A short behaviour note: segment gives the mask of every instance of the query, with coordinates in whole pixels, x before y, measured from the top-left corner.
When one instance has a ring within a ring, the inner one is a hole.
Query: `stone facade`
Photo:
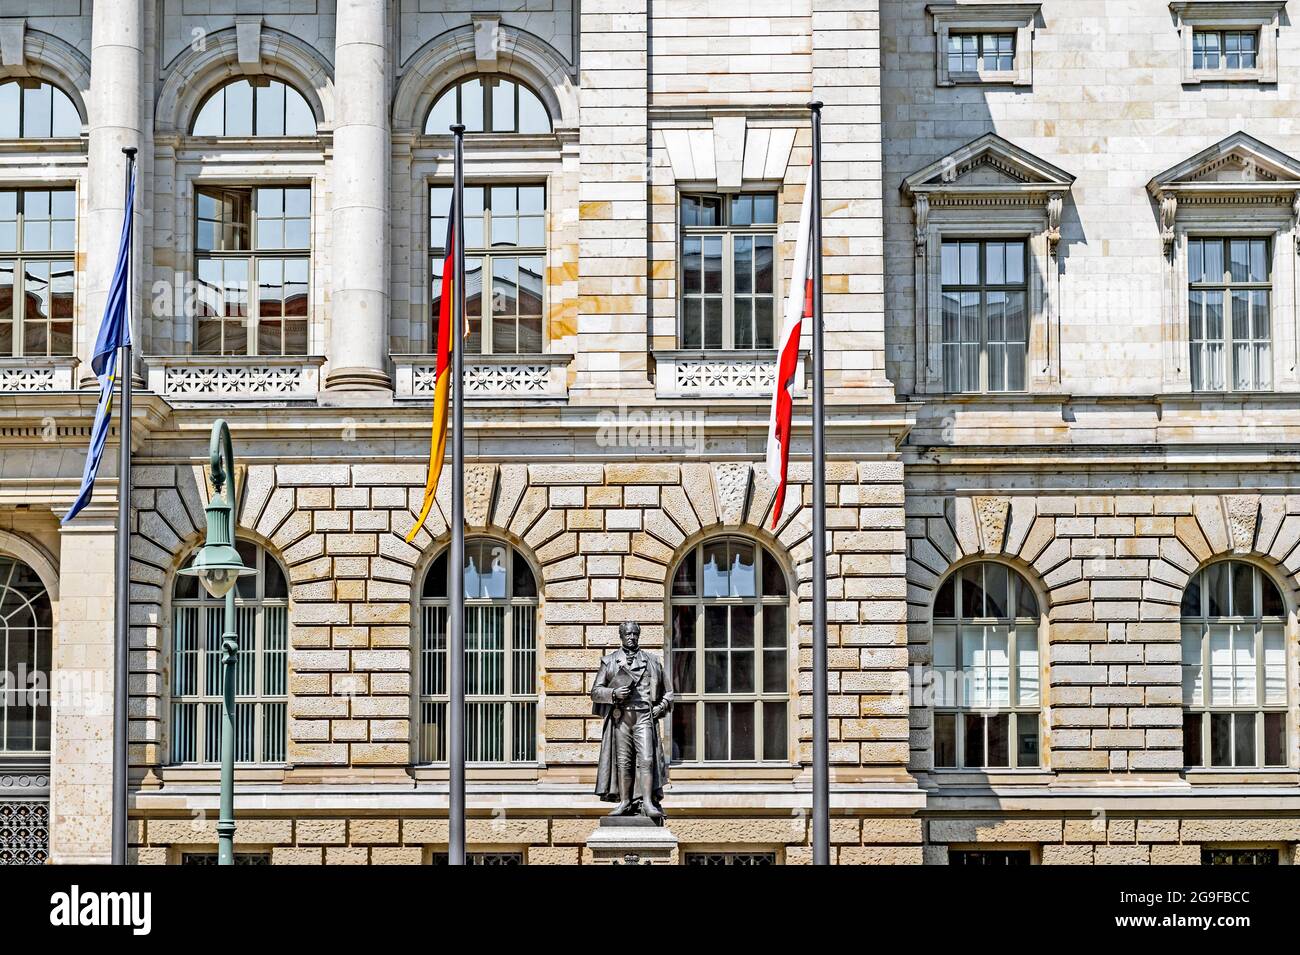
[[[451,138],[424,128],[431,105],[448,84],[481,73],[522,81],[548,110],[551,133],[467,137],[470,185],[545,184],[542,353],[468,358],[466,513],[469,534],[508,543],[536,577],[536,758],[469,768],[469,851],[518,854],[530,865],[591,862],[585,843],[603,806],[592,795],[600,730],[587,690],[622,621],[639,621],[647,647],[668,651],[673,574],[692,547],[722,536],[750,538],[772,554],[790,588],[787,759],[680,762],[665,800],[679,853],[761,853],[787,864],[810,862],[812,547],[827,547],[833,859],[844,864],[948,864],[957,852],[1015,849],[1044,864],[1200,863],[1203,848],[1259,846],[1293,862],[1300,836],[1299,498],[1288,449],[1299,433],[1294,206],[1300,187],[1292,76],[1300,35],[1287,21],[1260,20],[1278,74],[1185,83],[1184,41],[1205,4],[1092,0],[926,5],[902,0],[746,0],[722,13],[699,0],[245,3],[107,0],[0,12],[0,75],[55,82],[82,115],[80,138],[0,141],[0,190],[52,183],[78,189],[75,356],[0,360],[0,553],[34,569],[54,603],[53,674],[85,689],[54,702],[51,754],[0,754],[48,805],[54,862],[108,859],[115,455],[110,443],[94,507],[60,531],[80,476],[95,395],[84,387],[121,216],[122,146],[141,154],[134,299],[138,352],[131,566],[131,845],[136,862],[171,864],[214,848],[218,774],[210,763],[176,760],[177,575],[202,537],[208,428],[227,418],[241,466],[240,536],[264,548],[288,576],[284,760],[238,767],[238,848],[286,864],[428,863],[447,847],[446,765],[420,759],[421,588],[448,539],[448,470],[425,528],[406,544],[422,499],[428,445],[431,284],[430,186],[450,179]],[[809,100],[823,101],[828,541],[812,541],[804,401],[783,513],[763,465],[773,351],[715,353],[682,347],[681,194],[775,193],[776,302],[782,301],[810,159]],[[933,608],[942,583],[981,560],[1015,568],[1038,598],[1038,767],[949,770],[936,759],[935,708],[915,691],[934,659]],[[1180,605],[1193,574],[1226,557],[1261,567],[1284,595],[1285,766],[1186,769]],[[199,356],[192,300],[197,188],[290,183],[312,189],[304,355]],[[1026,239],[1029,303],[1026,388],[1019,393],[946,394],[939,268],[944,240],[988,235]],[[1253,393],[1192,391],[1186,309],[1188,240],[1208,229],[1270,237],[1271,387]],[[315,137],[202,137],[190,133],[199,104],[226,80],[275,78],[298,89],[317,122]],[[981,82],[949,74],[935,44],[965,24],[1016,35],[1015,69]]]

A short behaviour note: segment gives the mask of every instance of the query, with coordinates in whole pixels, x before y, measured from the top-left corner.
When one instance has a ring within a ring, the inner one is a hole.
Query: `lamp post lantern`
[[[227,423],[221,418],[212,424],[209,472],[213,491],[206,509],[206,539],[190,566],[180,571],[182,575],[197,577],[210,596],[225,600],[222,645],[222,683],[223,687],[219,818],[217,824],[219,865],[234,865],[233,845],[235,830],[233,799],[233,781],[235,718],[235,672],[238,650],[235,607],[235,584],[239,578],[254,576],[257,571],[244,565],[235,547],[235,510],[238,501],[232,440]]]

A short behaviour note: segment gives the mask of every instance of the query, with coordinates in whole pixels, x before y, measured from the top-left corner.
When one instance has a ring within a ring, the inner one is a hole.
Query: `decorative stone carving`
[[[45,864],[48,860],[49,822],[49,808],[47,800],[0,800],[0,865],[34,865]]]
[[[675,366],[675,387],[678,391],[725,396],[770,391],[774,385],[776,361],[754,360],[706,360],[688,360],[678,361]]]
[[[0,371],[0,391],[27,392],[49,391],[55,389],[55,370],[50,368],[12,367],[2,367]]]
[[[975,497],[973,502],[983,549],[986,553],[1000,553],[1004,541],[1010,505],[1009,497]]]
[[[1260,504],[1259,495],[1224,495],[1223,501],[1231,546],[1236,553],[1246,553],[1254,547]]]
[[[1159,198],[1162,235],[1162,239],[1166,256],[1172,255],[1175,238],[1175,225],[1177,217],[1178,199],[1174,193],[1162,193]]]
[[[496,397],[516,395],[546,396],[552,392],[550,365],[541,363],[479,364],[467,362],[464,373],[465,393],[467,397]],[[412,370],[412,394],[418,396],[432,396],[436,381],[436,365],[415,365]]]
[[[306,385],[306,376],[302,367],[290,365],[217,365],[208,366],[185,365],[166,368],[165,391],[168,396],[210,398],[246,396],[302,396]]]
[[[915,228],[915,248],[917,256],[924,256],[928,242],[929,214],[929,199],[927,195],[919,194],[914,197],[913,208]]]
[[[752,469],[750,463],[736,462],[716,464],[714,471],[721,521],[725,525],[739,525],[742,521],[746,501],[748,494]]]
[[[1060,192],[1053,192],[1049,194],[1046,209],[1048,221],[1047,236],[1049,253],[1052,257],[1056,256],[1061,237],[1061,224],[1064,202],[1064,194]]]
[[[485,527],[488,522],[488,514],[495,486],[496,466],[491,464],[469,465],[465,471],[464,481],[465,503],[465,520],[468,525],[474,527]]]

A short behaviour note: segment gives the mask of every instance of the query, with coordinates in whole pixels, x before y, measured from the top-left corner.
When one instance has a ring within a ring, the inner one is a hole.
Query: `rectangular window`
[[[523,853],[514,852],[466,852],[465,857],[466,864],[476,866],[504,866],[525,865]],[[449,852],[434,852],[430,858],[430,865],[449,865]]]
[[[76,193],[70,189],[0,189],[0,357],[34,357],[71,356],[73,351],[76,221]]]
[[[1271,243],[1266,238],[1190,238],[1188,244],[1188,280],[1189,334],[1192,389],[1198,391],[1264,391],[1272,388],[1271,319]]]
[[[271,854],[260,852],[235,852],[234,857],[234,864],[238,866],[243,865],[254,866],[271,865]],[[212,852],[184,852],[181,857],[181,865],[196,865],[213,866],[218,865],[218,853]]]
[[[944,382],[949,393],[1014,392],[1025,391],[1028,339],[1027,283],[1027,243],[1023,240],[951,240],[943,242],[941,263]]]
[[[1279,865],[1279,853],[1277,849],[1241,848],[1220,848],[1202,847],[1201,865],[1244,865],[1248,866]]]
[[[685,852],[683,856],[683,865],[705,865],[709,866],[726,865],[768,866],[777,864],[776,852]]]
[[[1259,33],[1253,30],[1197,30],[1193,33],[1192,60],[1193,70],[1201,72],[1254,70],[1258,67]]]
[[[949,849],[949,865],[960,865],[1009,866],[1007,865],[1026,866],[1032,864],[1032,858],[1030,850],[981,850],[971,849],[967,850]]]
[[[310,188],[304,185],[243,188],[199,187],[196,193],[195,238],[195,279],[197,284],[195,353],[207,355],[306,355],[308,340],[310,235]],[[250,283],[255,283],[256,292],[250,295]]]
[[[544,343],[543,322],[546,273],[546,191],[543,185],[465,186],[466,311],[469,328],[465,351],[471,354],[542,354]],[[434,185],[430,192],[431,341],[436,341],[452,188]]]
[[[1009,72],[1014,68],[1016,36],[1014,32],[984,32],[980,33],[949,33],[947,51],[949,75]]]
[[[725,195],[682,195],[681,200],[681,251],[679,340],[683,349],[770,349],[775,347],[775,259],[777,212],[777,193],[748,193]]]
[[[283,763],[286,757],[287,735],[288,584],[276,561],[247,541],[239,541],[236,546],[246,566],[257,569],[257,576],[241,578],[236,585],[235,627],[238,643],[235,667],[235,761],[243,763]],[[224,601],[213,600],[191,576],[177,576],[174,592],[170,682],[170,739],[172,764],[211,764],[220,762],[222,725]]]

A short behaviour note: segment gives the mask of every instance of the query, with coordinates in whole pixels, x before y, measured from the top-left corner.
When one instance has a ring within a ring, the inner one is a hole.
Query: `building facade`
[[[672,673],[670,822],[683,864],[810,862],[812,547],[828,550],[833,860],[851,863],[1292,863],[1300,840],[1300,496],[1294,475],[1300,420],[1298,245],[1300,37],[1282,0],[1043,0],[1039,3],[744,0],[724,14],[697,0],[156,0],[0,0],[0,629],[8,676],[0,749],[0,861],[106,861],[111,815],[114,463],[106,460],[94,506],[60,526],[79,484],[96,396],[88,366],[123,215],[124,146],[139,153],[132,301],[136,347],[130,633],[130,858],[140,863],[207,863],[216,850],[219,607],[178,574],[202,538],[208,429],[224,416],[236,438],[241,553],[259,572],[239,589],[237,853],[252,863],[437,863],[446,855],[447,468],[429,522],[406,544],[423,496],[454,121],[467,125],[466,602],[469,852],[481,864],[581,863],[603,805],[592,794],[600,732],[588,688],[622,621],[634,620]],[[811,540],[806,383],[800,368],[792,491],[779,514],[763,463],[778,332],[810,159],[807,102],[823,101],[828,541]]]

